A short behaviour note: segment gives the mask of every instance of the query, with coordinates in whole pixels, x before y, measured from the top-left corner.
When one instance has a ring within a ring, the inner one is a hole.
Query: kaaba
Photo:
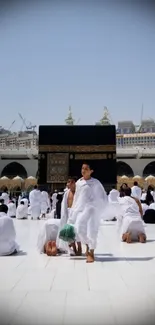
[[[97,178],[107,189],[116,184],[116,130],[114,125],[109,125],[105,126],[99,125],[57,125],[41,125],[39,128],[39,144],[38,167],[38,183],[40,187],[45,187],[52,190],[57,189],[64,188],[69,176],[73,176],[79,178],[81,177],[81,166],[84,161],[91,161],[94,170],[93,177]]]

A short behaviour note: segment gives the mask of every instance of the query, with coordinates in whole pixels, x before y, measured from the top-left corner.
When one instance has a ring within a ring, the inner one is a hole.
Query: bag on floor
[[[76,236],[74,228],[74,226],[67,224],[61,229],[61,230],[59,234],[59,238],[66,242],[71,243],[75,241],[75,236]]]

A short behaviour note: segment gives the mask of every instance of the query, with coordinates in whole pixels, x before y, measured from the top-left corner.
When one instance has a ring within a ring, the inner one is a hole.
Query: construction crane
[[[28,132],[28,130],[30,130],[34,133],[37,126],[36,125],[32,125],[31,121],[28,126],[26,123],[26,119],[24,118],[23,117],[19,112],[18,114],[23,123],[22,126],[23,128],[23,124]]]

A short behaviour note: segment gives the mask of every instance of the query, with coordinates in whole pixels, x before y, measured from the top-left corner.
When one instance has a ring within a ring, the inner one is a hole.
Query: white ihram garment
[[[40,217],[41,211],[41,192],[39,190],[35,189],[31,191],[29,197],[30,204],[31,210],[31,217],[34,219],[36,219]]]
[[[132,196],[138,199],[139,200],[141,200],[142,191],[140,187],[138,186],[134,186],[131,188]]]
[[[41,194],[41,214],[45,214],[47,213],[47,209],[51,208],[50,207],[50,202],[48,193],[46,191],[42,191]]]
[[[151,191],[151,195],[153,196],[154,202],[155,200],[155,191]]]
[[[146,199],[146,194],[147,196],[146,192],[143,192],[140,199],[141,201],[145,201]]]
[[[61,229],[67,224],[69,217],[71,209],[69,208],[68,207],[68,197],[70,190],[66,190],[64,193],[63,199],[61,205],[61,216],[60,221],[59,230],[56,243],[58,248],[63,251],[67,253],[67,252],[71,252],[70,251],[68,243],[65,242],[59,238],[59,234]]]
[[[72,209],[67,223],[74,224],[74,225],[77,236],[77,240],[84,244],[88,244],[90,249],[94,249],[96,248],[98,232],[101,220],[104,216],[104,211],[108,204],[108,198],[106,193],[101,183],[96,179],[92,178],[88,180],[86,180],[82,179],[78,180],[76,184],[76,189]]]
[[[117,217],[117,213],[119,212],[117,212],[119,209],[119,201],[118,203],[119,196],[120,194],[118,190],[114,189],[112,189],[109,194],[108,197],[109,204],[108,207],[107,207],[105,212],[107,215],[106,221],[111,220],[113,220],[114,217]]]
[[[5,256],[13,254],[15,251],[16,249],[17,253],[19,251],[19,247],[15,240],[16,238],[16,234],[14,225],[13,220],[6,214],[2,212],[0,212],[0,254],[1,256]]]
[[[38,238],[37,247],[40,253],[44,253],[44,245],[49,241],[56,241],[59,229],[60,221],[59,219],[50,219],[46,221],[45,222],[43,226],[40,231]]]
[[[28,199],[26,198],[22,198],[20,201],[20,202],[23,201],[25,206],[27,206],[28,209]]]
[[[145,203],[141,203],[143,214],[144,215],[146,211],[147,209],[148,211],[149,206]]]
[[[131,197],[126,196],[122,198],[120,198],[120,202],[122,209],[122,218],[119,219],[119,224],[121,232],[121,238],[124,233],[130,232],[131,234],[132,240],[137,240],[139,232],[145,234],[144,224],[139,211],[139,207],[136,201]]]
[[[108,197],[108,199],[110,203],[114,203],[118,202],[119,192],[118,190],[114,189],[112,189],[109,194]]]
[[[4,204],[7,205],[8,205],[9,201],[10,201],[8,193],[4,192],[3,192],[1,196],[1,197],[4,201]]]
[[[11,202],[9,202],[8,205],[8,211],[7,215],[10,217],[15,217],[16,215],[16,204]]]
[[[16,211],[16,218],[19,219],[27,219],[28,217],[28,209],[26,205],[19,204]]]
[[[151,209],[155,210],[155,203],[151,203],[148,208]]]
[[[57,198],[57,194],[58,194],[56,191],[54,194],[53,192],[52,199],[52,209],[56,209]]]

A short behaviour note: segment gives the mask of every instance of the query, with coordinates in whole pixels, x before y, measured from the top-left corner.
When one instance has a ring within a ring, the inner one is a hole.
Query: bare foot
[[[145,234],[141,233],[138,235],[138,239],[140,243],[146,243],[146,238]]]
[[[94,261],[94,254],[90,253],[89,251],[88,253],[86,263],[93,263]]]
[[[127,233],[126,236],[126,241],[127,243],[131,243],[132,241],[131,237],[131,233]]]
[[[122,241],[125,242],[126,242],[127,238],[127,234],[126,233],[122,235]]]

